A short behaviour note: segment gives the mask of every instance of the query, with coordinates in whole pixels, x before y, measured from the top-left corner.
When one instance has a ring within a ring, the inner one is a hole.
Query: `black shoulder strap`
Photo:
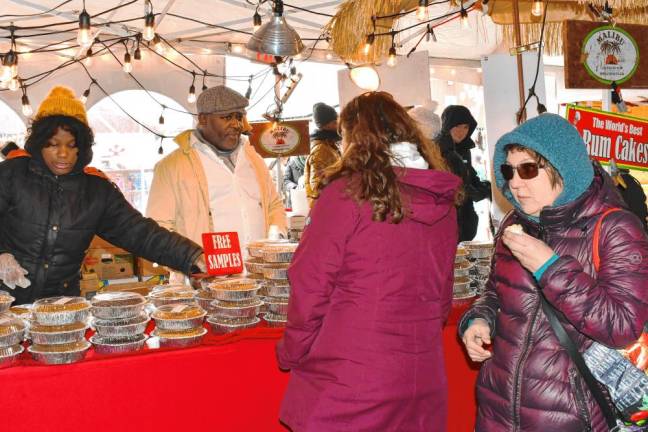
[[[598,384],[575,345],[571,338],[567,333],[556,315],[555,309],[546,299],[541,292],[540,297],[542,309],[562,347],[565,349],[576,366],[603,413],[607,424],[611,431],[617,428],[616,416],[600,388]]]

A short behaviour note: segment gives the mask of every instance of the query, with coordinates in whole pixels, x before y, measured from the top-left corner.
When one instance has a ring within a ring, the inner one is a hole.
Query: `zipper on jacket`
[[[587,405],[584,390],[581,384],[583,382],[579,378],[579,372],[576,372],[572,367],[568,371],[570,384],[574,395],[577,411],[580,418],[583,421],[586,432],[590,432],[592,429],[591,417]]]
[[[522,364],[525,363],[526,359],[530,352],[532,335],[540,307],[540,302],[538,301],[533,314],[531,322],[524,341],[522,354],[515,368],[513,390],[513,432],[518,431],[519,430],[520,416],[519,411],[521,387],[521,381],[520,377]]]

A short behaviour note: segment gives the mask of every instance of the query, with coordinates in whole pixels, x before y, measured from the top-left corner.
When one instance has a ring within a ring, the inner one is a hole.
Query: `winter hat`
[[[317,103],[313,105],[313,119],[317,127],[320,128],[329,123],[337,119],[338,115],[334,108],[324,103]]]
[[[247,113],[245,109],[249,103],[248,99],[237,92],[223,85],[212,87],[203,91],[199,96],[196,103],[197,110],[199,114],[214,114],[225,115],[238,112],[243,114]]]
[[[84,104],[77,98],[72,90],[63,86],[55,86],[50,92],[46,98],[42,101],[34,118],[36,120],[46,117],[57,115],[61,115],[75,118],[88,126],[87,116]]]
[[[463,124],[468,124],[469,128],[468,138],[472,135],[477,126],[477,122],[467,107],[460,105],[449,105],[444,110],[441,116],[442,126],[442,130],[446,132],[456,126]]]
[[[441,128],[441,122],[439,116],[437,115],[431,110],[423,106],[419,106],[409,110],[408,113],[417,123],[418,127],[425,137],[432,140],[439,132]]]
[[[497,141],[494,156],[494,169],[497,186],[512,204],[518,206],[506,184],[499,167],[506,162],[506,155],[505,147],[510,144],[517,144],[535,151],[548,160],[561,176],[563,180],[563,191],[553,204],[553,208],[575,200],[587,190],[594,178],[594,171],[584,142],[576,129],[566,120],[558,115],[546,113],[527,121],[510,132],[504,135]]]

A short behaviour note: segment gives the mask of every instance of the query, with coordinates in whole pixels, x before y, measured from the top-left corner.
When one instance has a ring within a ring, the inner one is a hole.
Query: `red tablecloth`
[[[35,363],[25,352],[18,366],[0,370],[0,431],[67,431],[125,432],[213,430],[233,432],[259,432],[286,431],[277,420],[280,402],[290,374],[278,371],[273,348],[282,333],[282,329],[258,328],[227,336],[206,335],[201,346],[184,349],[145,350],[134,354],[111,357],[99,356],[90,351],[83,362],[69,365],[46,366]],[[469,367],[457,339],[455,325],[450,325],[443,331],[450,388],[450,432],[468,432],[473,430],[475,406],[474,399],[474,385],[476,370]]]

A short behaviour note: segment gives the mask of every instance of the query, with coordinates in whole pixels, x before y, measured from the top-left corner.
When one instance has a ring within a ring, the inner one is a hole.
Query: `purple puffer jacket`
[[[648,317],[648,241],[636,216],[625,210],[608,214],[602,224],[600,242],[601,265],[597,275],[592,262],[592,238],[595,225],[602,212],[611,207],[625,207],[606,174],[596,167],[594,180],[587,191],[576,200],[563,206],[542,210],[539,225],[516,213],[507,218],[500,231],[510,224],[522,224],[525,232],[546,242],[560,258],[546,270],[539,282],[514,258],[498,236],[491,274],[484,294],[462,318],[459,329],[464,332],[470,319],[483,318],[488,322],[493,333],[493,356],[482,365],[477,385],[478,411],[476,431],[558,431],[562,432],[607,431],[602,414],[575,366],[556,338],[540,306],[539,288],[543,290],[550,303],[565,315],[560,321],[583,352],[595,340],[612,347],[623,347],[638,338]]]

